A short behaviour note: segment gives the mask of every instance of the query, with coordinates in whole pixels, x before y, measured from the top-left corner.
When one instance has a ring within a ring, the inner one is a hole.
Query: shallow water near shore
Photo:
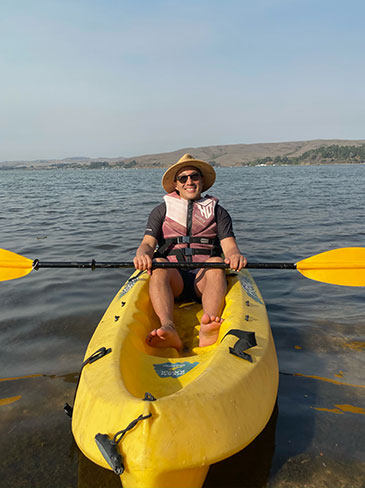
[[[365,289],[333,286],[308,280],[294,270],[252,270],[266,304],[279,358],[280,382],[277,406],[267,427],[250,446],[231,458],[211,467],[204,488],[363,487],[365,478],[365,359]],[[73,440],[69,418],[63,413],[63,403],[72,403],[78,374],[87,344],[106,308],[132,270],[81,270],[43,269],[17,280],[0,283],[0,439],[2,486],[11,488],[34,487],[80,488],[119,487],[121,482],[114,474],[94,465],[80,453]],[[162,200],[161,170],[35,171],[0,171],[0,247],[43,261],[131,261],[142,237],[149,211]],[[334,165],[302,167],[217,168],[217,183],[210,191],[231,214],[240,247],[251,262],[293,262],[333,248],[365,245],[363,192],[365,177],[365,165]]]

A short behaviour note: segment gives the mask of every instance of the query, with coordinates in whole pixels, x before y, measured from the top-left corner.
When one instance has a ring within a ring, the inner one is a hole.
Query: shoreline
[[[90,171],[101,170],[105,171],[134,170],[163,170],[169,167],[167,166],[159,166],[159,167],[151,165],[127,167],[116,166],[100,167],[90,167],[86,165],[75,166],[71,165],[65,164],[61,166],[56,165],[44,166],[41,165],[37,166],[33,165],[29,166],[0,166],[0,171],[56,171],[63,170],[68,171],[75,170]],[[294,163],[287,163],[283,164],[277,163],[269,164],[271,163],[250,164],[250,163],[227,165],[216,165],[214,169],[231,168],[276,167],[288,167],[319,166],[361,165],[365,165],[365,161],[353,162],[340,161],[338,162],[333,161],[329,162],[313,163],[308,162]]]
[[[0,170],[17,169],[138,169],[142,168],[161,169],[169,167],[171,163],[179,159],[186,153],[192,154],[196,158],[207,162],[214,167],[286,166],[303,165],[346,164],[358,164],[365,163],[365,140],[317,139],[316,140],[249,144],[231,144],[200,147],[188,147],[169,152],[139,155],[130,157],[123,156],[111,157],[102,156],[92,157],[81,156],[75,157],[26,159],[6,160],[0,161]]]

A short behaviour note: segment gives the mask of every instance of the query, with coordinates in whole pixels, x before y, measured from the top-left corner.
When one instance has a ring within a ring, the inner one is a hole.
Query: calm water
[[[211,468],[204,487],[363,487],[365,476],[365,380],[364,375],[365,327],[365,289],[333,286],[310,281],[295,271],[253,271],[266,302],[277,348],[281,374],[277,409],[264,432],[246,449],[234,457]],[[120,486],[117,476],[93,465],[80,454],[73,441],[69,420],[63,412],[63,402],[72,400],[77,376],[88,341],[113,296],[130,274],[130,270],[39,270],[22,279],[0,283],[0,411],[1,487],[103,488]],[[0,171],[0,247],[40,260],[89,260],[106,261],[131,260],[142,236],[149,210],[161,201],[160,170],[81,171]],[[232,215],[236,236],[242,250],[251,261],[277,261],[294,262],[329,249],[365,245],[364,208],[365,165],[339,165],[322,167],[270,167],[218,169],[218,179],[212,192]]]

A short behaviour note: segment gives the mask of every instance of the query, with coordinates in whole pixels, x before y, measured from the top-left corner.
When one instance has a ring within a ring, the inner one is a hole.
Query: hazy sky
[[[128,156],[170,151],[184,147],[242,143],[269,142],[323,138],[365,139],[365,2],[361,0],[149,0],[0,0],[0,160],[63,158],[71,156],[107,157]]]

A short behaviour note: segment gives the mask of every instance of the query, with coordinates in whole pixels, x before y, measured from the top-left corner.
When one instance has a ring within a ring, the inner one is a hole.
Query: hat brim
[[[193,167],[198,169],[201,173],[203,177],[203,184],[202,191],[206,191],[208,189],[214,184],[216,177],[216,173],[213,167],[209,164],[203,161],[195,159],[186,160],[176,163],[167,169],[162,178],[162,186],[168,194],[175,191],[176,177],[177,173],[184,167]]]

